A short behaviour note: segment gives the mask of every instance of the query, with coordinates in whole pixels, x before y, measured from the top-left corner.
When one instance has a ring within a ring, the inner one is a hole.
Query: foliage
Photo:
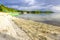
[[[18,11],[20,11],[12,8],[9,8],[1,4],[0,7],[0,12],[6,12],[13,16],[15,16],[19,14]]]
[[[22,10],[18,10],[11,8],[9,8],[1,4],[0,7],[0,12],[7,12],[11,14],[12,15],[23,14],[24,14],[25,11],[27,14],[36,14],[47,13],[45,14],[53,13],[53,11],[39,11],[41,10],[31,11]]]

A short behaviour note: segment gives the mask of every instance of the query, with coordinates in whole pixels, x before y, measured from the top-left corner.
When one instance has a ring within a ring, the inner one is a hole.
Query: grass
[[[20,14],[16,12],[17,13],[14,13],[10,12],[9,14],[12,16],[18,16]]]

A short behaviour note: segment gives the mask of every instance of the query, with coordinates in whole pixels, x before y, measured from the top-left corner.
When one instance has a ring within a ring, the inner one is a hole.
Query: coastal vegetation
[[[0,5],[0,12],[6,12],[11,14],[12,15],[17,15],[26,13],[29,14],[40,14],[44,13],[47,14],[54,13],[54,12],[49,10],[47,11],[43,11],[39,10],[31,11],[22,10],[18,10],[13,8],[9,8],[1,4]]]

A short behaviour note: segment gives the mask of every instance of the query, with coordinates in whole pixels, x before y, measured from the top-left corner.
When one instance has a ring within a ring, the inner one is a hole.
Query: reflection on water
[[[60,13],[54,13],[50,14],[24,14],[17,17],[27,19],[29,20],[32,20],[40,22],[42,22],[55,25],[60,26]]]

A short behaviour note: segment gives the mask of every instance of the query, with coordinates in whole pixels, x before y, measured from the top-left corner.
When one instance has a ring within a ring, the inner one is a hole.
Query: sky
[[[20,10],[51,10],[55,12],[60,12],[60,0],[0,0],[0,4],[3,4],[8,7],[13,8]]]

